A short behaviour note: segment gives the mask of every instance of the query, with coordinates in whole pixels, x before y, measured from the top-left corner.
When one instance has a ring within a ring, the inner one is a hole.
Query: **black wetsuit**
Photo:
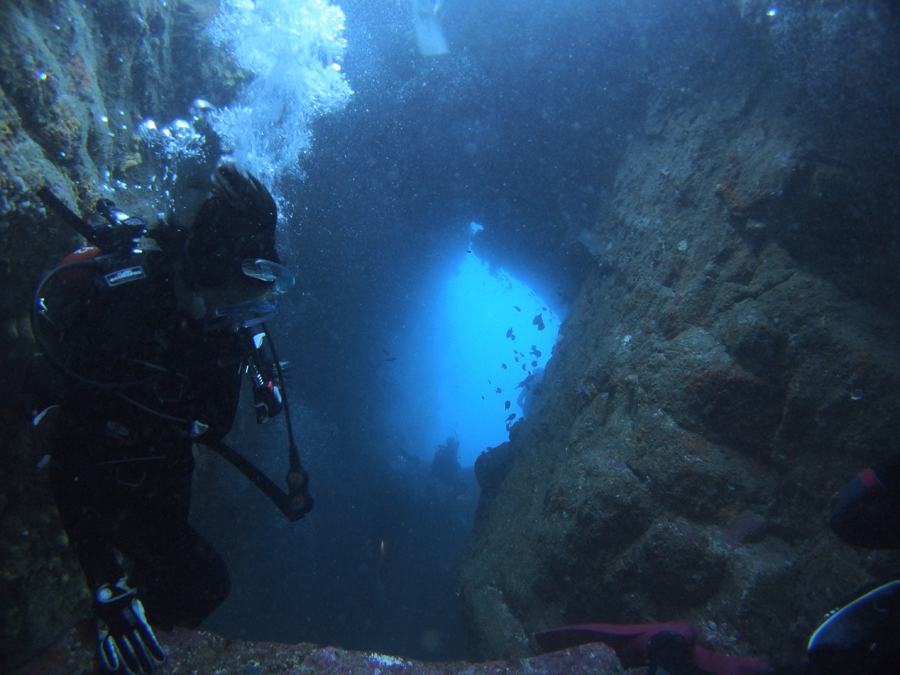
[[[238,406],[242,374],[253,347],[249,331],[206,331],[177,308],[170,268],[161,253],[151,253],[140,260],[145,276],[112,288],[105,286],[94,268],[76,271],[52,283],[45,300],[48,317],[57,319],[59,360],[76,375],[62,398],[59,421],[53,436],[51,476],[56,501],[66,532],[93,590],[103,583],[115,583],[123,574],[115,552],[124,555],[129,578],[143,601],[150,623],[166,630],[176,624],[195,628],[227,597],[230,585],[227,569],[220,555],[188,524],[193,460],[192,446],[198,434],[219,440],[229,432]]]

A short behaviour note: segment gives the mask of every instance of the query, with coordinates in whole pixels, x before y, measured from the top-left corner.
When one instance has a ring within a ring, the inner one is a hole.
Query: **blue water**
[[[443,267],[419,290],[410,315],[395,333],[395,340],[378,354],[384,391],[391,404],[384,422],[388,434],[399,442],[404,451],[429,463],[434,450],[450,436],[460,441],[459,460],[462,467],[471,467],[479,454],[508,440],[508,428],[525,415],[518,401],[522,395],[533,397],[534,387],[522,384],[537,370],[543,369],[551,356],[561,320],[552,306],[527,284],[502,267],[493,267],[478,256],[471,247],[460,250],[459,257]],[[537,317],[545,328],[538,329]]]
[[[438,410],[438,428],[456,434],[460,442],[460,462],[464,467],[472,464],[482,450],[498,445],[508,439],[508,425],[521,418],[523,411],[517,401],[524,387],[520,384],[538,368],[542,368],[550,357],[559,329],[559,319],[543,299],[528,286],[501,268],[492,272],[488,264],[473,253],[466,255],[454,274],[445,281],[442,295],[436,298],[437,323],[444,326],[444,351],[434,366],[434,385]],[[540,316],[544,329],[540,331],[533,320]],[[438,430],[434,441],[443,441]]]

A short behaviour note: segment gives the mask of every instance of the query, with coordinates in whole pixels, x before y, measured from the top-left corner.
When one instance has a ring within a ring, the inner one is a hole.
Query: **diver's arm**
[[[92,508],[102,497],[103,483],[93,479],[91,475],[83,476],[63,463],[51,463],[49,470],[50,480],[58,513],[71,547],[84,573],[89,587],[92,591],[107,583],[113,583],[125,575],[115,551],[109,539],[109,515],[105,510]]]
[[[64,473],[56,473],[55,482],[58,509],[73,549],[84,572],[94,600],[92,608],[97,633],[99,661],[105,671],[116,673],[148,673],[165,659],[165,654],[146,618],[141,601],[122,568],[117,554],[108,540],[98,515],[86,515],[82,505],[69,499],[66,488],[61,483],[72,478]]]

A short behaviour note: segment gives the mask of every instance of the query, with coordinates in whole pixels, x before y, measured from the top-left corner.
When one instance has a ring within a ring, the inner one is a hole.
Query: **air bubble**
[[[201,98],[197,98],[191,103],[190,112],[195,121],[201,119],[205,115],[215,111],[215,107],[209,102]]]

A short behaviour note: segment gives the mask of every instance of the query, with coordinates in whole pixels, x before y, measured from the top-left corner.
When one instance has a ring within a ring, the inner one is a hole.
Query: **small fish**
[[[490,385],[492,383],[490,379],[487,380]]]
[[[507,400],[504,405],[505,405],[505,409],[509,410],[511,403],[511,401]]]
[[[521,312],[521,308],[517,306],[513,306],[513,307],[516,311]]]
[[[386,362],[391,362],[396,360],[398,358],[396,357],[390,357],[385,359]]]
[[[384,349],[380,350],[386,355],[389,356],[390,354],[388,350]]]
[[[507,369],[507,365],[504,363],[502,363],[501,366],[505,371]]]
[[[485,398],[483,395],[481,396],[482,400],[485,400]]]
[[[517,355],[515,358],[516,363],[517,362],[519,362],[519,358]]]
[[[513,334],[513,329],[511,326],[506,333],[506,337],[509,338],[511,338]]]
[[[547,308],[548,307],[542,307],[543,312],[544,311],[548,311]]]
[[[542,352],[536,348],[536,346],[533,346],[532,349],[531,354],[540,359]]]
[[[533,367],[536,367],[538,363],[536,360],[534,360],[531,362],[531,366]]]
[[[472,250],[468,249],[467,250],[466,252],[468,253],[472,253]]]
[[[502,393],[502,389],[499,387],[498,386],[495,390],[495,392],[499,394]]]
[[[510,415],[509,415],[506,421],[511,421],[515,419],[516,418],[516,414],[514,413]]]
[[[534,326],[535,325],[538,326],[538,330],[543,330],[545,326],[544,325],[542,317],[542,314],[539,313],[537,316],[535,316],[532,322]]]
[[[527,370],[526,369],[526,367],[523,363],[522,368],[523,371]]]

